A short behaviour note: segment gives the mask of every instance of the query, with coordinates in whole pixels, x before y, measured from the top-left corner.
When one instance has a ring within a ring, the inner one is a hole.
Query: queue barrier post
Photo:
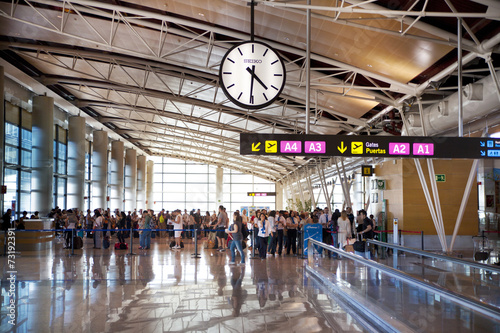
[[[421,249],[423,252],[424,248],[424,231],[421,231]]]
[[[252,235],[252,257],[251,255],[250,259],[258,259],[259,257],[255,255],[256,240],[255,235],[255,230],[252,226],[252,231],[251,229]]]
[[[133,255],[136,255],[136,253],[133,253],[133,227],[131,227],[130,230],[130,250],[128,254],[126,254],[131,256]]]
[[[192,255],[194,259],[198,259],[201,258],[201,257],[198,252],[198,237],[197,233],[198,229],[195,227],[194,231],[194,235],[195,241],[194,240],[195,249],[195,253],[192,254]]]
[[[74,256],[74,238],[75,236],[74,231],[75,229],[73,228],[71,232],[71,256]]]

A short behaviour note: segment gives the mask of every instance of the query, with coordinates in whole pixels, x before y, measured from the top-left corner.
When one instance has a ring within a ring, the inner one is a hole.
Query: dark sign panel
[[[361,166],[362,170],[362,176],[364,176],[368,177],[373,175],[373,166],[369,165],[363,165]]]
[[[262,196],[276,196],[276,192],[247,192],[247,196],[257,196],[261,197]]]
[[[335,156],[358,157],[390,157],[413,158],[456,158],[479,159],[500,158],[500,139],[486,138],[431,137],[389,136],[358,136],[336,135],[310,135],[241,133],[240,138],[240,155],[267,155],[310,156]]]

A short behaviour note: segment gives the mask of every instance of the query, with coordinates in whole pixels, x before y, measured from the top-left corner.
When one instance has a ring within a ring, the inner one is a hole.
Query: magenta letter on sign
[[[410,144],[408,143],[389,143],[389,154],[392,155],[409,155],[410,153]]]
[[[280,144],[280,152],[283,153],[300,153],[302,152],[301,141],[281,141]]]
[[[305,153],[309,153],[322,154],[326,153],[326,142],[322,141],[305,141]]]
[[[413,155],[418,155],[433,156],[434,154],[434,144],[430,143],[414,143],[413,146]]]

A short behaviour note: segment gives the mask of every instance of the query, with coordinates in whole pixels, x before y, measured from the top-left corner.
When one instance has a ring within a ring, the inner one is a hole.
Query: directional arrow
[[[344,146],[344,142],[342,140],[340,148],[339,146],[337,147],[338,149],[342,154],[346,151],[347,147],[348,146]]]
[[[256,152],[260,151],[259,145],[260,147],[261,143],[260,142],[256,143],[258,144],[252,143],[252,151],[256,151]]]
[[[480,142],[480,147],[485,147],[485,142],[481,141]]]
[[[481,155],[482,156],[486,156],[486,152],[484,151],[480,151]]]

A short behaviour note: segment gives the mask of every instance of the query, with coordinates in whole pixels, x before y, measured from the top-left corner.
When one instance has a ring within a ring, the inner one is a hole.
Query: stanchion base
[[[192,254],[190,255],[194,258],[192,259],[199,259],[202,257],[200,255],[196,254]]]
[[[129,256],[138,255],[135,253],[128,253],[125,255]]]

